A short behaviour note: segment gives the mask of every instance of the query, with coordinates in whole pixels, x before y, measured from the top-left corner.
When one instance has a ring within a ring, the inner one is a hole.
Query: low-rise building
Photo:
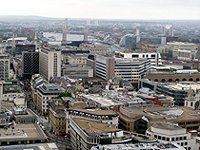
[[[37,117],[33,112],[32,110],[24,108],[18,107],[19,108],[15,108],[14,111],[14,119],[15,123],[20,124],[28,124],[33,123],[33,124],[37,122]]]
[[[37,90],[37,97],[35,103],[36,101],[36,108],[39,112],[39,113],[43,115],[47,115],[48,113],[48,102],[53,99],[56,99],[58,96],[62,91],[60,87],[60,86],[52,84],[48,84],[44,83],[44,84],[38,87]]]
[[[160,122],[160,123],[153,124],[150,128],[147,129],[146,134],[148,136],[153,137],[157,139],[161,142],[175,142],[179,145],[183,147],[187,150],[198,150],[197,143],[196,145],[196,140],[192,138],[190,133],[187,133],[186,129],[180,127],[180,126],[173,124],[164,122]]]
[[[43,143],[47,141],[47,137],[46,136],[42,130],[39,126],[40,125],[34,124],[15,124],[17,125],[12,125],[6,128],[0,128],[0,134],[1,132],[0,141],[0,146],[8,145],[29,144],[39,143]]]
[[[70,133],[71,145],[73,150],[86,150],[91,149],[92,146],[95,146],[99,144],[108,144],[127,143],[132,141],[132,138],[130,134],[125,134],[122,130],[112,126],[112,125],[104,123],[100,123],[95,121],[93,121],[79,118],[75,118],[70,120]]]
[[[194,110],[190,108],[186,107],[154,107],[150,106],[150,107],[139,107],[133,106],[135,107],[120,107],[119,112],[119,127],[122,129],[133,132],[143,133],[152,125],[161,121],[170,122],[176,124],[177,124],[182,127],[187,129],[187,131],[194,130],[199,130],[200,122],[200,115],[199,117],[200,111],[198,110]]]
[[[65,102],[59,99],[60,100],[54,100],[49,102],[49,123],[54,134],[59,135],[65,135],[66,133],[66,120],[65,109],[67,106],[67,102]]]
[[[25,100],[25,95],[17,80],[11,80],[9,81],[10,80],[1,82],[0,89],[1,87],[1,95],[0,93],[1,97],[1,100],[8,101],[14,101],[15,99],[17,100],[18,98],[23,101]]]
[[[118,127],[118,114],[111,110],[92,109],[86,109],[74,108],[70,108],[66,110],[66,133],[70,132],[69,131],[69,126],[71,117],[72,118],[83,118],[91,120],[98,121],[101,123],[105,123],[110,124],[116,127]]]

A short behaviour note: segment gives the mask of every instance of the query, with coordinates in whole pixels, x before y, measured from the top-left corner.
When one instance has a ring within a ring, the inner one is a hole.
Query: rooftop
[[[172,108],[166,107],[150,106],[142,108],[140,107],[135,106],[133,107],[121,107],[120,110],[120,114],[122,114],[129,118],[135,119],[144,116],[149,120],[154,120],[156,119],[161,120],[161,119],[173,122],[191,121],[199,121],[200,119],[200,110],[193,110],[192,108],[184,107],[174,107]]]
[[[100,115],[117,115],[117,113],[115,113],[115,112],[111,110],[107,110],[95,109],[83,109],[75,108],[71,108],[70,110],[69,108],[69,112],[71,110],[78,111],[91,114]]]
[[[76,119],[73,119],[83,131],[89,135],[91,135],[95,134],[100,135],[105,133],[109,133],[121,131],[121,129],[116,128],[109,124],[97,122],[98,121],[92,121],[84,119],[78,118],[74,118]]]
[[[15,140],[14,141],[22,139],[22,140],[25,139],[46,139],[46,136],[37,124],[15,124],[17,125],[13,125],[8,128],[9,129],[0,128],[0,141],[11,141]]]
[[[20,145],[4,146],[0,146],[0,149],[3,150],[58,150],[57,146],[55,145],[57,144],[51,143],[39,143],[41,144],[36,144]]]
[[[22,93],[22,89],[21,88],[16,80],[9,80],[11,81],[7,81],[3,83],[3,94],[12,93]]]
[[[184,148],[176,144],[169,143],[163,144],[165,143],[140,143],[136,144],[113,144],[100,146],[94,147],[93,146],[91,150],[120,150],[124,149],[131,150],[150,150],[148,149],[155,150],[185,150]]]
[[[173,131],[177,130],[181,130],[184,129],[179,126],[175,124],[163,122],[161,122],[159,123],[153,124],[152,127],[161,129],[170,130],[175,130]]]

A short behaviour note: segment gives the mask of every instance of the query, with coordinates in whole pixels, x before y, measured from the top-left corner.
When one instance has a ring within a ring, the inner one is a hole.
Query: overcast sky
[[[92,18],[115,19],[200,19],[200,0],[2,0],[1,2],[0,15],[36,15],[50,17],[75,18]]]

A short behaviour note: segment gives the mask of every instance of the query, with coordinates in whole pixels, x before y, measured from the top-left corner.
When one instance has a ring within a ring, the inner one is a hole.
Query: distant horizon
[[[148,19],[143,18],[139,19],[139,18],[132,19],[116,18],[112,19],[114,18],[84,18],[78,17],[80,18],[72,17],[53,17],[49,16],[35,15],[0,15],[0,19],[3,18],[8,17],[8,19],[13,17],[18,18],[22,17],[22,18],[26,19],[27,18],[44,18],[46,19],[61,20],[67,19],[72,20],[105,20],[118,21],[122,20],[123,21],[200,21],[200,19],[166,19],[168,18],[161,19],[163,18],[159,19]]]

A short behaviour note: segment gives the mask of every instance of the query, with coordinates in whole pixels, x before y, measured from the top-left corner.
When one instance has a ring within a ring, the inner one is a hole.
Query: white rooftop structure
[[[106,145],[94,147],[91,148],[91,150],[185,150],[184,148],[178,145],[173,143],[174,144],[170,143],[165,144],[163,143],[140,143],[136,144],[116,144]]]

